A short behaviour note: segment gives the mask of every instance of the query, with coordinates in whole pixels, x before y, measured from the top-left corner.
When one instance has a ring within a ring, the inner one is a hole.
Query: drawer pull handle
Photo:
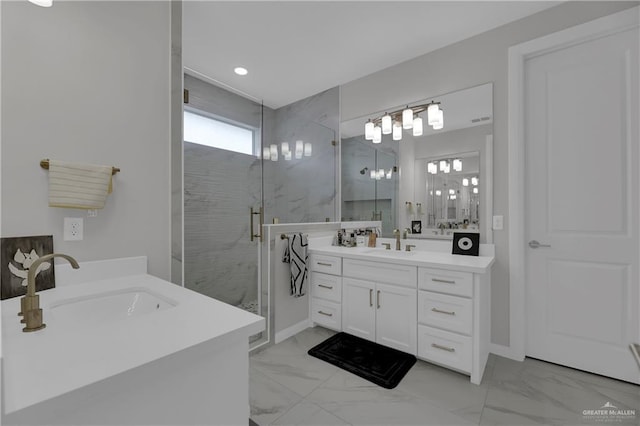
[[[317,262],[318,265],[330,267],[333,266],[329,263]]]
[[[440,313],[453,316],[455,315],[455,312],[453,311],[446,311],[435,308],[432,308],[432,311],[438,313]]]
[[[435,343],[433,343],[430,345],[434,348],[440,349],[443,350],[450,352],[455,352],[455,348],[448,347],[439,345]]]
[[[327,286],[322,284],[318,284],[318,286],[324,288],[329,289],[333,289],[333,286]]]
[[[455,281],[453,280],[445,280],[436,278],[432,278],[432,281],[435,282],[451,284],[455,284]]]
[[[324,315],[330,317],[331,317],[333,316],[334,315],[330,313],[326,313],[322,311],[318,311],[319,314]]]
[[[373,289],[370,289],[369,292],[369,297],[370,307],[373,307],[373,303],[372,299]]]
[[[377,308],[379,309],[381,305],[380,304],[380,290],[378,290],[377,293]]]

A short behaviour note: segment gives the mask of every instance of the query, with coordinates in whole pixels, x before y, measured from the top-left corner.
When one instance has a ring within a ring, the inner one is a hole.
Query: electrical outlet
[[[504,226],[504,217],[501,215],[496,215],[494,216],[493,217],[493,224],[492,229],[495,230],[503,230]]]
[[[83,218],[64,217],[64,234],[63,239],[66,241],[78,241],[83,239]]]

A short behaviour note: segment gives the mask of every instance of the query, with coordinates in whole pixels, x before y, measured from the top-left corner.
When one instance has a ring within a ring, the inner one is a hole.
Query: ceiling
[[[183,6],[183,61],[188,73],[204,77],[246,96],[263,101],[267,107],[277,108],[481,33],[558,4],[550,1],[353,1],[226,1],[184,1]],[[238,66],[244,66],[250,72],[245,76],[237,76],[232,70]]]

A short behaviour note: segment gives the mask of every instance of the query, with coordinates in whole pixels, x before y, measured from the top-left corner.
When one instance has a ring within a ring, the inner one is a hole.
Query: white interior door
[[[640,383],[640,372],[629,348],[630,343],[640,340],[639,309],[639,211],[638,84],[638,27],[611,35],[594,36],[591,40],[541,54],[526,60],[524,71],[525,97],[524,101],[526,177],[525,181],[526,237],[529,244],[526,256],[526,316],[527,326],[526,355],[533,357],[636,383]]]

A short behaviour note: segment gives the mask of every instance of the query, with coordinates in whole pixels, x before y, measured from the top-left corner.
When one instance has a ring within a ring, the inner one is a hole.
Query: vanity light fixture
[[[421,136],[423,133],[423,127],[422,118],[421,118],[417,116],[416,117],[413,121],[413,136],[416,137]]]
[[[366,120],[364,134],[365,140],[372,140],[373,143],[380,143],[383,135],[392,134],[393,140],[402,140],[402,129],[408,130],[413,129],[412,133],[414,137],[423,136],[423,118],[418,115],[427,111],[427,123],[437,130],[443,128],[443,112],[440,106],[440,102],[431,101],[430,103],[413,106],[407,105],[405,108],[390,112],[385,112],[381,117]],[[401,129],[396,129],[396,126],[401,126]],[[376,130],[380,127],[380,131]]]
[[[471,182],[473,186],[477,186],[479,182],[477,177],[472,177],[471,180]]]
[[[375,144],[381,143],[382,141],[382,131],[381,127],[376,125],[373,130],[373,137],[372,142]]]
[[[53,0],[29,0],[29,2],[38,6],[45,7],[51,7],[53,4]]]
[[[374,136],[374,126],[375,126],[372,120],[370,118],[365,125],[365,140],[372,140]]]
[[[394,141],[398,141],[402,139],[402,126],[401,122],[396,120],[393,125],[392,138]]]
[[[386,115],[382,116],[381,123],[382,134],[391,134],[392,132],[392,123],[393,121],[391,116],[387,113],[384,114]]]
[[[453,169],[458,172],[462,171],[462,160],[460,159],[454,159],[452,163],[453,165]]]
[[[407,106],[402,112],[402,118],[403,128],[406,129],[412,129],[413,125],[414,114],[415,114],[414,110],[407,105]]]
[[[234,71],[237,75],[241,76],[244,76],[248,74],[248,70],[246,68],[242,67],[236,67],[235,69],[234,67]]]
[[[438,164],[435,162],[429,162],[427,168],[428,173],[433,174],[437,174],[438,170]]]

